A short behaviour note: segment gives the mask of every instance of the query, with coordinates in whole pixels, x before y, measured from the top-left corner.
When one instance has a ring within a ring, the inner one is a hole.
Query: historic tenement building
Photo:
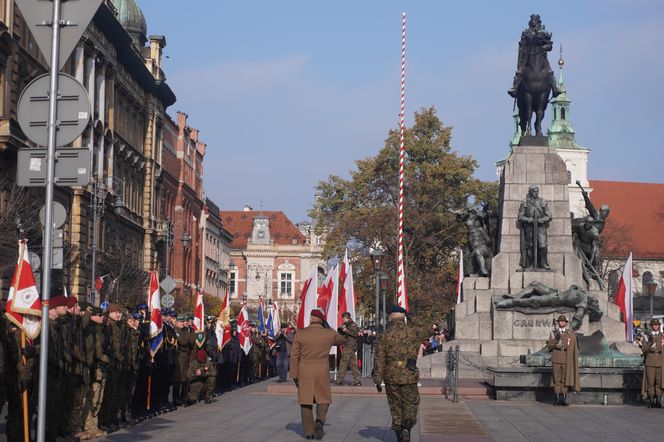
[[[220,211],[221,222],[233,237],[230,246],[230,269],[229,280],[231,299],[235,301],[245,299],[251,304],[256,304],[260,296],[267,300],[278,300],[282,306],[291,309],[296,308],[302,286],[312,268],[318,268],[322,274],[325,265],[321,253],[321,239],[304,226],[300,229],[288,219],[284,213],[279,211],[255,211],[246,206],[244,211]]]
[[[201,288],[203,293],[219,297],[223,296],[228,288],[229,276],[230,254],[230,244],[232,240],[232,236],[224,227],[221,221],[219,207],[210,199],[204,196],[203,200],[204,204],[200,223],[203,259],[201,265]]]

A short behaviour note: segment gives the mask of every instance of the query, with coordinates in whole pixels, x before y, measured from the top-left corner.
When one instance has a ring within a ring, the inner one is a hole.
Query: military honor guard
[[[353,321],[349,312],[342,313],[343,322],[337,331],[345,338],[341,350],[341,361],[339,367],[339,376],[336,384],[343,385],[346,372],[350,367],[353,377],[353,386],[361,386],[361,377],[357,361],[356,354],[358,346],[357,341],[359,334],[359,329],[355,322]]]
[[[579,351],[576,335],[569,325],[569,322],[565,315],[560,315],[557,319],[557,323],[554,329],[550,334],[546,347],[552,354],[552,370],[555,398],[554,405],[567,406],[567,394],[569,390],[580,391],[580,383],[578,359]]]
[[[641,335],[636,341],[643,353],[645,366],[642,388],[642,397],[649,400],[648,408],[661,408],[662,404],[661,400],[662,394],[662,385],[664,365],[664,335],[661,330],[661,322],[657,319],[652,319],[650,323],[652,331],[647,335]]]

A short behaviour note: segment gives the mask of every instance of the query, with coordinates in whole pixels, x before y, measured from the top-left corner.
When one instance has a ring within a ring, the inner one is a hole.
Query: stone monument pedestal
[[[500,184],[498,215],[500,224],[497,253],[493,259],[491,277],[466,277],[464,283],[464,301],[455,307],[455,339],[450,345],[459,345],[462,352],[476,353],[481,357],[482,365],[497,367],[514,367],[520,365],[520,355],[537,352],[543,348],[558,315],[565,314],[570,320],[574,313],[571,308],[561,307],[548,314],[526,314],[511,310],[495,309],[495,303],[502,295],[519,293],[532,282],[538,282],[552,289],[565,290],[572,285],[588,289],[583,279],[581,261],[573,249],[567,171],[565,164],[554,148],[543,146],[516,146],[505,164]],[[532,185],[539,186],[539,196],[547,201],[552,217],[547,231],[549,271],[530,271],[520,266],[522,231],[517,220],[520,206]],[[603,314],[600,321],[593,322],[585,315],[578,333],[588,336],[600,330],[610,343],[615,343],[619,350],[628,354],[638,354],[638,348],[624,341],[624,328],[618,307],[608,302],[607,292],[591,288],[588,293],[597,299]]]

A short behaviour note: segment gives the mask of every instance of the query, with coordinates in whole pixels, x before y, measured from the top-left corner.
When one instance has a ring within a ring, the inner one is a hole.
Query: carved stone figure
[[[543,314],[570,310],[574,312],[570,325],[575,331],[580,328],[584,315],[588,313],[590,322],[598,322],[603,315],[598,300],[583,289],[575,285],[571,285],[569,289],[565,290],[552,289],[538,282],[533,282],[519,293],[512,295],[503,295],[503,299],[496,302],[495,307],[499,309],[511,309],[526,314]]]
[[[522,32],[519,47],[517,67],[512,87],[507,93],[516,99],[519,110],[520,124],[522,135],[531,135],[531,113],[535,112],[535,130],[537,136],[542,136],[541,124],[551,91],[554,97],[561,93],[557,86],[554,75],[547,58],[547,52],[552,51],[552,34],[546,30],[538,14],[532,14],[527,29]]]
[[[576,218],[572,220],[573,243],[576,253],[582,259],[584,281],[589,285],[591,280],[596,280],[601,287],[604,288],[604,282],[599,274],[599,270],[601,261],[600,244],[600,235],[604,227],[610,211],[609,205],[602,205],[599,211],[596,209],[589,197],[587,192],[581,185],[579,181],[575,183],[581,188],[586,207],[590,215],[583,218]]]
[[[547,230],[552,217],[548,204],[543,198],[539,197],[539,186],[530,186],[527,197],[523,200],[519,208],[518,219],[521,229],[521,245],[520,250],[521,254],[520,265],[526,270],[533,270],[538,269],[551,270],[548,261],[547,253],[548,249],[547,238]]]
[[[485,211],[480,207],[468,207],[459,218],[467,226],[467,244],[464,251],[464,265],[466,276],[474,275],[489,276],[491,269],[491,261],[493,257],[493,237],[491,233],[490,223],[491,215]]]

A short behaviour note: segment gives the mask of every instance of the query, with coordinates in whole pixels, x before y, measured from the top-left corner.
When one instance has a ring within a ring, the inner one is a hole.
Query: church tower
[[[568,96],[564,85],[563,76],[564,61],[562,57],[562,45],[561,52],[558,62],[559,70],[558,86],[562,93],[550,101],[553,113],[553,117],[547,133],[549,146],[555,147],[558,153],[565,163],[567,168],[569,193],[570,211],[577,217],[587,216],[587,212],[580,188],[576,184],[577,180],[590,193],[587,171],[588,159],[590,150],[577,144],[575,140],[575,132],[570,121],[570,105],[571,101]]]

